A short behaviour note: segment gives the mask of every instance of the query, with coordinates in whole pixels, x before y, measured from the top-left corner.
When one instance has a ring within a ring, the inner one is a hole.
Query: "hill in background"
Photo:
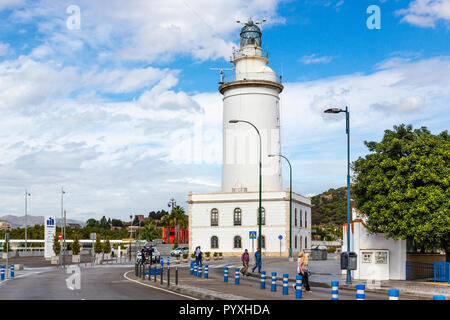
[[[321,225],[331,223],[337,226],[340,226],[346,222],[347,216],[347,196],[346,198],[347,189],[346,187],[342,187],[337,189],[330,189],[327,191],[312,197],[311,201],[313,205],[311,213],[312,215],[312,225]]]

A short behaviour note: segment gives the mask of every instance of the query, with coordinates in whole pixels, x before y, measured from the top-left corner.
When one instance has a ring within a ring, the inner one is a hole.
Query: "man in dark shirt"
[[[252,269],[252,272],[254,272],[257,267],[258,269],[258,273],[261,273],[261,268],[262,264],[261,257],[261,253],[260,248],[257,248],[257,251],[255,253],[255,265]]]

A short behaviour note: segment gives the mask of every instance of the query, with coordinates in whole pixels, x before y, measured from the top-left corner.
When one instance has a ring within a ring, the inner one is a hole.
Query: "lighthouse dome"
[[[242,48],[246,46],[247,45],[252,45],[256,46],[261,47],[261,36],[262,34],[260,28],[251,20],[247,21],[241,30],[240,37],[240,47]]]

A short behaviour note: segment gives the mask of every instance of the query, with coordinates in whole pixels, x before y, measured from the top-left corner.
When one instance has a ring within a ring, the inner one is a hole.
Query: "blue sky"
[[[327,105],[349,106],[351,111],[352,137],[352,160],[367,153],[363,140],[380,140],[384,130],[402,122],[425,127],[436,133],[449,128],[450,72],[450,0],[311,0],[297,1],[259,0],[241,1],[203,0],[101,1],[1,0],[0,5],[0,145],[3,151],[0,160],[0,214],[23,214],[23,193],[25,188],[31,190],[29,209],[32,216],[59,212],[59,191],[62,185],[66,190],[66,210],[75,219],[106,216],[125,219],[132,213],[143,213],[164,208],[172,196],[185,208],[188,191],[209,192],[220,191],[222,129],[221,98],[217,91],[219,76],[211,67],[231,67],[229,59],[233,45],[238,46],[240,26],[235,20],[268,18],[263,27],[263,48],[269,52],[270,67],[283,76],[285,89],[281,96],[282,151],[294,164],[294,191],[308,196],[345,185],[345,122],[343,116],[328,116],[321,113]],[[366,25],[369,5],[378,5],[381,13],[381,29],[369,30]],[[80,9],[80,30],[68,28],[66,22],[74,13],[66,10],[72,5]],[[283,168],[284,178],[288,178],[287,168]]]

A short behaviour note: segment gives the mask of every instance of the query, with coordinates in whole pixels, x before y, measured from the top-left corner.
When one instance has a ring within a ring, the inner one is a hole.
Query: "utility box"
[[[327,260],[327,247],[325,246],[313,246],[311,249],[311,254],[310,259],[313,260]]]
[[[349,269],[352,270],[356,270],[357,268],[357,254],[354,252],[342,252],[341,255],[341,270],[345,270]]]

